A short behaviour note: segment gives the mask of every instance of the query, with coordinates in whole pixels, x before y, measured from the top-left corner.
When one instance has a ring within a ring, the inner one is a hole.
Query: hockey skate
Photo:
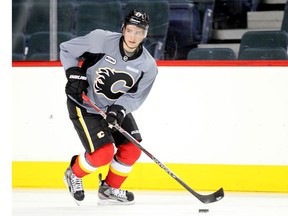
[[[100,172],[99,177],[99,181],[100,181],[98,193],[99,200],[98,201],[98,205],[130,205],[135,203],[134,200],[134,195],[133,193],[128,191],[110,187],[108,184],[107,185],[103,179],[102,181],[102,175]]]
[[[75,176],[75,175],[72,171],[72,165],[75,160],[75,155],[72,159],[70,166],[67,168],[64,174],[64,181],[70,193],[74,199],[77,205],[80,205],[81,201],[83,201],[85,196],[82,181],[82,179]]]

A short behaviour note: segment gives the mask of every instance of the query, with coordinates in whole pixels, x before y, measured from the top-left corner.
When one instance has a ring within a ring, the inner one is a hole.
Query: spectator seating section
[[[23,33],[12,33],[12,60],[25,60],[25,37]]]
[[[240,28],[244,28],[246,27],[246,23],[242,16],[243,9],[242,0],[218,0],[215,2],[214,15],[214,28],[217,29],[225,29]]]
[[[28,5],[24,2],[18,2],[13,4],[12,5],[12,32],[15,33],[22,33],[24,32],[26,28],[29,11],[29,9]]]
[[[236,56],[234,52],[231,48],[195,48],[191,50],[190,50],[187,56],[187,60],[235,60],[236,58]]]
[[[26,59],[29,60],[38,60],[40,59],[36,57],[39,55],[41,55],[41,60],[49,60],[50,52],[50,48],[49,31],[45,31],[43,32],[37,32],[31,33],[27,46],[28,52],[27,50],[27,55]]]
[[[77,36],[86,34],[94,29],[99,28],[106,30],[115,31],[119,32],[121,27],[122,15],[122,8],[120,2],[116,1],[95,2],[91,1],[79,1],[77,8],[75,22],[75,33]]]
[[[287,60],[287,52],[284,48],[280,47],[275,47],[277,48],[247,48],[242,51],[238,56],[238,60]]]
[[[27,24],[25,34],[29,35],[36,32],[45,31],[49,31],[50,25],[50,20],[49,22],[50,16],[50,5],[49,1],[33,1],[35,2],[31,3],[28,21]]]
[[[281,30],[286,31],[288,34],[288,0],[285,5],[284,12],[283,20],[282,21]]]
[[[45,31],[49,31],[50,27],[50,5],[49,1],[37,1],[35,0],[31,2],[26,4],[30,8],[27,23],[25,34],[29,35],[36,32]],[[67,1],[59,1],[57,4],[57,25],[58,31],[63,32],[72,32],[72,31],[74,27],[75,17],[75,13],[76,9],[75,7],[75,3]]]
[[[157,59],[186,59],[190,50],[194,48],[200,43],[208,43],[211,36],[212,28],[226,28],[243,27],[243,24],[237,23],[239,16],[243,18],[243,11],[247,10],[256,11],[262,0],[195,0],[191,1],[183,0],[110,0],[106,1],[96,0],[58,0],[57,3],[57,25],[60,36],[63,33],[71,36],[64,38],[69,38],[85,34],[96,28],[100,28],[115,31],[121,31],[121,23],[127,11],[138,5],[148,12],[150,16],[151,22],[148,36],[145,45],[150,53]],[[29,47],[29,53],[26,59],[31,59],[35,55],[31,53],[35,33],[48,32],[50,28],[50,1],[24,0],[12,0],[12,44],[13,60],[20,60],[25,59],[25,47]],[[242,37],[238,55],[240,59],[255,53],[255,58],[284,58],[281,47],[287,51],[287,35],[283,33],[288,31],[288,1],[286,2],[281,31],[266,31],[248,32]],[[36,58],[43,58],[43,54],[38,54]],[[49,35],[46,34],[47,38],[43,41],[49,41]],[[263,55],[263,50],[267,50],[267,55]],[[233,23],[227,20],[232,18]],[[29,40],[33,33],[32,41]],[[246,49],[245,54],[240,54]]]
[[[197,46],[197,45],[201,39],[201,25],[200,14],[197,7],[194,3],[190,3],[186,1],[169,1],[170,9],[169,26],[167,36],[167,45],[166,43],[167,50],[166,59],[185,59],[189,50]]]
[[[213,9],[209,8],[208,7],[205,11],[203,18],[202,30],[201,41],[200,43],[204,44],[208,43],[211,37],[213,28],[213,13],[214,15]]]
[[[288,42],[288,37],[286,31],[282,31],[278,30],[280,31],[249,31],[243,34],[243,35],[241,39],[238,55],[240,55],[245,49],[250,48],[275,48],[280,47],[286,50],[287,52]]]
[[[28,48],[27,53],[26,60],[49,60],[50,58],[50,47],[49,34],[51,34],[47,31],[43,31],[45,32],[36,32],[31,34],[28,45],[27,50]],[[72,34],[68,32],[58,32],[57,35],[57,42],[58,54],[59,52],[59,44],[63,42],[69,40],[73,38]]]
[[[69,32],[73,33],[74,26],[75,20],[75,14],[76,8],[75,4],[69,1],[65,1],[61,0],[63,1],[58,1],[57,6],[57,25],[58,31],[63,32]]]
[[[258,7],[261,2],[261,0],[241,0],[243,6],[247,8],[249,12],[250,11],[257,11]]]

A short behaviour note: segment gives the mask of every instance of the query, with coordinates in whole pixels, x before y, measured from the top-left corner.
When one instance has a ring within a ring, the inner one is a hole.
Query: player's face
[[[146,31],[143,29],[134,25],[128,25],[124,28],[123,32],[125,44],[124,42],[124,49],[130,52],[133,52],[139,45],[146,36]]]

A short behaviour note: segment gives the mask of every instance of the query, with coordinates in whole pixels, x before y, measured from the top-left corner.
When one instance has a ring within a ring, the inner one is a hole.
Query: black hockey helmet
[[[125,18],[124,22],[122,26],[122,28],[129,24],[131,25],[135,25],[145,30],[148,30],[149,24],[149,15],[144,12],[143,11],[134,9],[135,10],[130,11],[130,12]]]

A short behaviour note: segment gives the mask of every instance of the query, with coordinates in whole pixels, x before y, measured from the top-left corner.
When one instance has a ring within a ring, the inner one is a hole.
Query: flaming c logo
[[[96,73],[95,86],[94,84],[96,94],[101,94],[110,100],[115,100],[119,98],[122,94],[126,92],[131,88],[132,88],[134,84],[134,80],[132,76],[125,72],[121,71],[116,71],[112,69],[108,68],[100,68]]]

